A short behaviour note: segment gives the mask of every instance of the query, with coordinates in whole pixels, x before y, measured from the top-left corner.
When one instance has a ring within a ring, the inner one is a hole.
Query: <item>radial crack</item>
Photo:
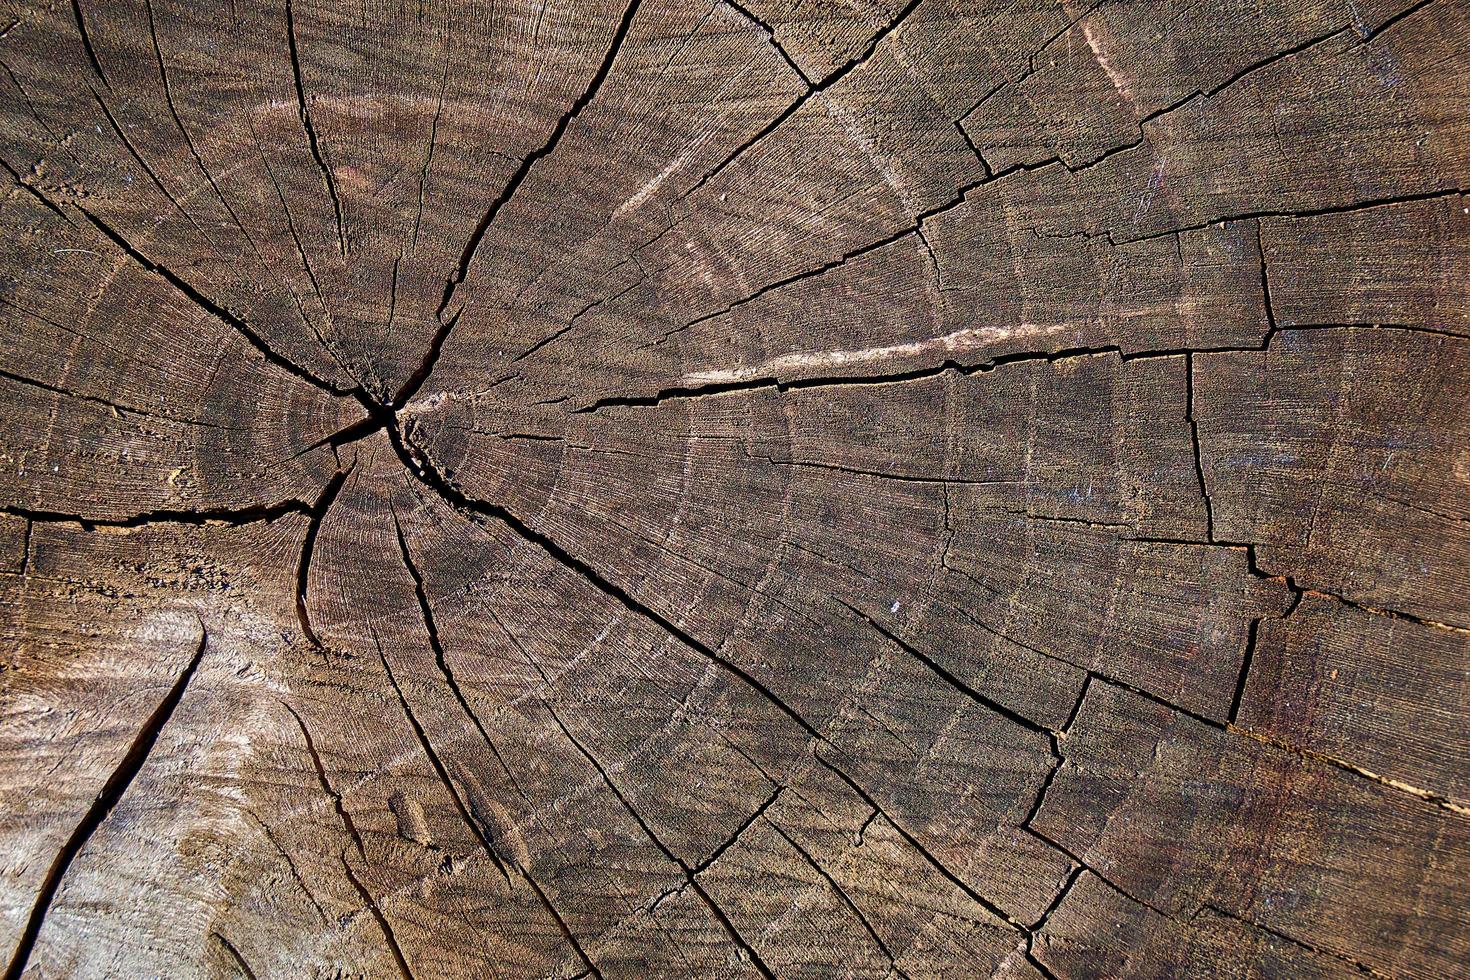
[[[285,10],[289,56],[292,68],[299,119],[308,138],[310,152],[325,182],[334,211],[340,255],[347,256],[347,244],[342,207],[332,172],[324,160],[305,95],[297,43],[292,0],[285,0]]]
[[[776,375],[664,388],[650,395],[625,395],[604,397],[574,410],[574,414],[589,413],[612,407],[655,407],[666,401],[693,399],[740,392],[773,389],[782,392],[811,388],[898,384],[929,379],[951,372],[967,376],[985,373],[1013,364],[1033,361],[1050,363],[1101,354],[1116,354],[1122,361],[1199,353],[1255,352],[1262,348],[1215,348],[1196,350],[1163,350],[1125,351],[1118,345],[1099,345],[1044,351],[1013,352],[970,363],[947,359],[937,364],[887,373],[799,377],[784,380]]]
[[[926,654],[911,645],[878,621],[840,597],[835,597],[838,603],[894,645],[915,659],[950,686],[990,711],[1032,733],[1054,737],[1050,730],[976,690]]]
[[[401,709],[425,754],[455,805],[456,810],[464,823],[481,845],[508,884],[510,880],[508,871],[493,844],[490,831],[477,817],[472,815],[459,790],[436,749],[432,745],[423,726],[412,710],[387,660],[376,632],[373,637],[380,661]]]
[[[814,751],[813,756],[818,763],[835,775],[886,821],[931,867],[973,901],[1015,930],[1024,931],[1024,926],[1002,908],[983,896],[945,865],[910,832],[895,820],[867,791],[842,769],[826,758],[818,751]]]
[[[638,616],[653,623],[685,646],[699,653],[712,663],[741,680],[780,710],[815,740],[821,741],[825,738],[803,717],[778,695],[746,671],[669,619],[635,598],[625,589],[610,580],[585,561],[571,554],[550,536],[530,526],[505,507],[470,497],[443,476],[424,454],[408,447],[394,427],[387,429],[392,443],[409,472],[418,480],[460,512],[495,519],[525,541],[588,582],[604,595]]]
[[[295,598],[295,605],[298,622],[305,638],[314,649],[322,652],[326,649],[311,624],[307,599],[310,566],[317,536],[327,513],[340,492],[345,481],[356,464],[334,474],[325,487],[310,512],[310,521],[303,542],[297,566]]]
[[[85,217],[106,237],[143,268],[159,276],[195,305],[232,328],[267,361],[319,389],[338,396],[355,394],[353,389],[333,386],[275,351],[243,320],[208,298],[177,274],[150,259],[110,226],[81,206],[75,205]]]
[[[236,946],[221,933],[217,931],[213,931],[209,934],[218,941],[227,954],[247,980],[257,980],[257,975]]]
[[[378,926],[381,933],[400,973],[404,980],[416,980],[390,922],[368,889],[358,877],[344,855],[338,856],[345,875]]]
[[[201,620],[199,641],[195,651],[168,691],[147,718],[89,807],[53,860],[43,880],[4,976],[4,980],[18,980],[24,973],[56,893],[73,862],[120,801],[146,763],[162,731],[173,715],[204,656],[208,643],[208,633]]]
[[[585,90],[559,119],[545,143],[525,157],[500,194],[492,201],[467,241],[454,271],[447,281],[437,313],[441,320],[452,299],[457,287],[463,280],[483,239],[500,211],[510,200],[526,178],[535,163],[553,152],[570,124],[591,102],[608,76],[628,33],[630,25],[641,0],[630,0],[616,29],[602,61]],[[445,324],[441,331],[447,333],[452,324]]]
[[[71,0],[71,6],[80,39],[91,66],[106,88],[111,91],[112,87],[101,66],[100,61],[92,44],[86,25],[85,20],[80,4],[80,0]]]

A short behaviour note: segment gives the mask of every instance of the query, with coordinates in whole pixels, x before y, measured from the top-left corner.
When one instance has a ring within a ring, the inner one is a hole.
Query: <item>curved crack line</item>
[[[356,466],[355,462],[350,466],[335,473],[327,483],[310,511],[310,520],[299,557],[296,571],[295,608],[298,622],[304,636],[313,648],[324,653],[326,648],[311,624],[307,598],[310,565],[319,531],[328,511],[338,496],[347,478]]]
[[[100,61],[91,41],[80,4],[80,0],[71,0],[71,6],[80,39],[91,66],[106,88],[111,91],[112,87],[101,66]]]

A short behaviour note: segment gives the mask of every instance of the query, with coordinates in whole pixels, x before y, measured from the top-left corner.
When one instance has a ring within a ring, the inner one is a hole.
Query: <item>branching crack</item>
[[[944,878],[988,912],[1019,932],[1025,932],[1025,926],[999,906],[982,895],[945,865],[909,831],[899,823],[859,784],[843,770],[814,750],[813,756],[818,763],[838,777],[871,808],[878,812],[891,827]]]
[[[864,50],[831,72],[815,84],[808,83],[808,88],[756,134],[742,143],[690,188],[685,197],[691,196],[712,180],[737,159],[790,118],[814,96],[828,89],[870,58],[884,39],[898,29],[922,0],[910,0],[907,4],[871,38]],[[756,22],[765,29],[764,23]]]
[[[716,917],[732,941],[750,960],[753,966],[768,980],[775,980],[775,976],[698,881],[697,873],[708,866],[709,861],[697,869],[691,867],[674,853],[651,827],[644,816],[635,808],[596,757],[570,730],[550,703],[542,703],[570,743],[582,755],[649,840],[682,875],[685,882],[680,887],[690,887]],[[744,823],[735,837],[758,818],[775,798],[774,794],[757,814]],[[652,902],[653,909],[673,891],[662,894]],[[733,837],[717,850],[722,850],[734,841]]]
[[[723,0],[726,4],[765,33],[772,47],[782,59],[801,79],[804,84],[810,89],[813,83],[807,75],[793,59],[776,38],[774,28],[736,0]]]

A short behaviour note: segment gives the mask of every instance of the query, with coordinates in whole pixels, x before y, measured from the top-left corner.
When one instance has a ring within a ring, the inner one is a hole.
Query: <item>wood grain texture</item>
[[[0,960],[8,978],[865,977],[1470,977],[1470,3],[1465,0],[1018,0],[499,0],[491,2],[0,0],[0,610]]]

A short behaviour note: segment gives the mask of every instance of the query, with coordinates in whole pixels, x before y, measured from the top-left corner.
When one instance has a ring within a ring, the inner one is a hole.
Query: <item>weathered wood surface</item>
[[[13,0],[0,6],[1,434],[0,940],[9,977],[1470,976],[1470,4],[1463,0],[1206,0],[1200,4],[961,0],[504,0],[488,4]]]

